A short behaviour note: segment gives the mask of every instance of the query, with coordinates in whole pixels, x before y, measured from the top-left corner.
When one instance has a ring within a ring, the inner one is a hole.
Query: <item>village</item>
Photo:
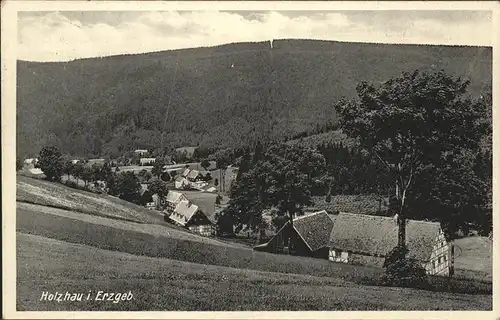
[[[288,221],[279,229],[270,227],[272,218],[269,210],[263,213],[263,218],[268,221],[267,226],[257,232],[248,230],[239,233],[239,237],[256,239],[248,243],[255,243],[254,250],[278,254],[287,254],[324,259],[334,262],[382,267],[387,254],[397,245],[397,217],[389,217],[385,215],[388,207],[388,198],[376,198],[361,195],[353,202],[353,197],[337,196],[332,205],[326,206],[327,210],[311,207],[301,216],[294,216],[292,227]],[[214,237],[221,236],[223,232],[218,231],[217,215],[228,205],[231,186],[238,177],[238,167],[231,165],[218,169],[216,161],[209,161],[202,166],[200,162],[194,162],[178,164],[170,163],[163,166],[162,173],[159,178],[168,185],[168,192],[164,198],[151,192],[149,188],[150,183],[156,179],[150,174],[157,158],[144,156],[150,153],[147,149],[139,149],[134,151],[137,156],[135,165],[117,167],[114,171],[132,172],[140,178],[140,196],[147,201],[143,204],[147,209],[161,213],[168,222],[205,237]],[[428,275],[452,276],[454,272],[454,241],[447,241],[440,224],[436,222],[409,220],[407,224],[407,244],[411,255],[416,257]],[[38,158],[24,159],[24,170],[36,176],[43,174],[37,165]],[[102,159],[70,160],[74,165],[82,160],[87,167],[104,165],[107,160]],[[87,189],[95,192],[106,189],[104,181],[97,181]],[[195,147],[191,147],[191,153],[187,155],[187,159],[191,158]],[[178,148],[185,152],[186,148]]]

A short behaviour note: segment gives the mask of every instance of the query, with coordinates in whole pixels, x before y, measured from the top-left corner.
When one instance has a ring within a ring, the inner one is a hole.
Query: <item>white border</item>
[[[17,18],[17,11],[99,11],[108,10],[131,11],[184,10],[297,10],[305,11],[320,10],[493,10],[493,16],[493,83],[493,124],[499,116],[498,106],[500,85],[499,78],[500,55],[497,51],[499,44],[500,17],[499,16],[500,2],[477,2],[463,1],[435,2],[329,2],[325,1],[283,2],[254,1],[234,2],[191,1],[187,2],[127,1],[23,1],[6,0],[1,2],[2,8],[1,14],[2,100],[1,118],[2,122],[2,192],[3,288],[3,318],[10,319],[129,319],[249,319],[385,319],[389,318],[408,319],[500,319],[500,301],[496,293],[493,297],[493,311],[469,312],[350,312],[126,312],[16,312],[16,286],[15,213],[16,209],[15,202],[16,115],[15,111]],[[500,221],[497,217],[498,205],[498,167],[493,167],[493,200],[494,230],[498,229]],[[500,143],[499,131],[494,129],[493,136],[494,164],[498,163],[496,152]],[[499,288],[499,280],[494,275],[493,280],[495,293]],[[500,259],[494,254],[493,261],[494,270],[497,269]],[[493,238],[495,252],[500,244],[497,236]]]

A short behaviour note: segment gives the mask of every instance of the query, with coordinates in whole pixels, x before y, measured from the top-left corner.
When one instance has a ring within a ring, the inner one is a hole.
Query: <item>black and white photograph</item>
[[[32,317],[51,311],[139,311],[180,312],[353,311],[444,311],[443,317],[452,318],[450,311],[486,311],[484,319],[494,319],[493,276],[493,149],[493,111],[494,63],[495,25],[498,3],[484,2],[482,6],[461,8],[459,2],[433,10],[431,4],[409,9],[400,4],[354,6],[332,3],[217,3],[164,5],[154,9],[152,4],[79,2],[75,5],[19,6],[8,0],[1,5],[10,10],[14,31],[2,46],[3,65],[11,87],[2,80],[2,154],[4,201],[3,228],[11,238],[9,262],[11,289],[11,316],[31,312]],[[2,26],[2,38],[9,32]]]

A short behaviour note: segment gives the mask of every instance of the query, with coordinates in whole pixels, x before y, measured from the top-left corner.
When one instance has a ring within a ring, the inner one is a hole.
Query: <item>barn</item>
[[[179,225],[187,228],[194,232],[198,233],[204,236],[211,236],[215,234],[215,229],[212,222],[204,213],[199,207],[188,200],[181,200],[170,214],[169,217],[170,220]]]
[[[269,242],[256,246],[253,250],[274,253],[282,253],[327,259],[333,262],[355,264],[374,265],[382,268],[386,255],[397,245],[398,227],[395,217],[390,217],[347,213],[329,214],[323,210],[298,217],[293,220],[293,227],[287,222]],[[425,269],[427,274],[436,275],[453,275],[453,243],[448,241],[439,223],[426,221],[407,220],[406,241],[409,252],[409,256],[417,260]]]
[[[335,222],[331,233],[329,245],[329,260],[335,262],[375,265],[382,268],[386,255],[397,245],[398,235],[398,226],[395,218],[379,216],[344,213],[339,213],[335,218]],[[449,275],[453,265],[452,252],[454,243],[448,242],[439,223],[425,221],[407,220],[406,241],[409,252],[409,256],[417,260],[425,269],[427,274],[444,275]]]
[[[275,253],[286,253],[294,255],[315,257],[327,259],[328,255],[328,244],[334,222],[325,210],[306,214],[302,216],[298,217],[293,220],[293,228],[288,221],[267,243],[255,247],[255,251],[263,251]]]

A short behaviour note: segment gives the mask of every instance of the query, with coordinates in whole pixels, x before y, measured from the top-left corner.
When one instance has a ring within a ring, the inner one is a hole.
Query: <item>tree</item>
[[[64,162],[63,171],[63,173],[67,175],[68,179],[68,182],[70,179],[70,175],[72,174],[73,168],[73,163],[69,160],[68,160]]]
[[[163,169],[165,165],[165,160],[162,158],[157,158],[155,161],[155,162],[151,171],[152,175],[157,177],[159,180],[163,172]]]
[[[405,247],[406,221],[406,201],[410,189],[420,174],[433,166],[443,157],[456,155],[465,149],[478,150],[478,142],[488,129],[481,121],[485,113],[485,103],[473,101],[465,95],[469,82],[449,76],[442,71],[431,73],[422,73],[415,71],[387,81],[378,87],[367,82],[360,83],[357,87],[358,99],[348,101],[344,99],[334,106],[340,117],[341,129],[349,136],[358,140],[362,149],[366,150],[372,154],[385,166],[386,172],[394,182],[396,196],[399,202],[398,221],[398,246]]]
[[[148,185],[148,190],[152,196],[153,195],[156,194],[158,197],[159,201],[157,209],[159,209],[159,207],[163,202],[168,193],[168,191],[166,183],[161,180],[154,180]]]
[[[122,172],[117,178],[117,191],[119,198],[131,202],[136,203],[139,198],[141,186],[137,177],[133,172],[129,171],[130,172]]]
[[[94,177],[94,172],[93,168],[87,165],[85,165],[81,173],[81,177],[85,184],[85,187],[87,187],[88,182],[93,181]]]
[[[325,162],[323,156],[315,151],[297,146],[277,145],[271,147],[263,154],[262,159],[247,172],[240,175],[240,179],[235,181],[231,189],[231,199],[225,210],[227,214],[233,215],[236,228],[240,230],[244,225],[253,230],[257,229],[262,223],[262,214],[264,209],[273,207],[277,208],[280,214],[286,216],[293,227],[293,218],[302,214],[305,206],[311,204],[311,190],[317,178],[323,175]]]
[[[49,146],[44,148],[40,151],[39,158],[39,164],[40,168],[43,172],[49,181],[59,181],[63,173],[64,163],[61,152],[58,147],[53,146]]]
[[[76,179],[77,185],[79,180],[80,179],[82,178],[82,172],[83,174],[84,165],[80,162],[78,162],[72,166],[71,176],[72,174]]]
[[[291,227],[293,227],[293,217],[302,215],[304,207],[312,204],[311,197],[311,191],[317,179],[324,176],[325,170],[325,159],[320,153],[313,150],[298,146],[278,145],[273,145],[265,153],[262,160],[254,168],[260,196],[267,207],[276,207],[281,213],[285,213],[288,216]]]
[[[215,202],[216,205],[220,205],[222,200],[222,196],[218,194],[217,194]]]
[[[205,159],[202,161],[201,161],[200,165],[207,171],[211,164],[209,160]]]

